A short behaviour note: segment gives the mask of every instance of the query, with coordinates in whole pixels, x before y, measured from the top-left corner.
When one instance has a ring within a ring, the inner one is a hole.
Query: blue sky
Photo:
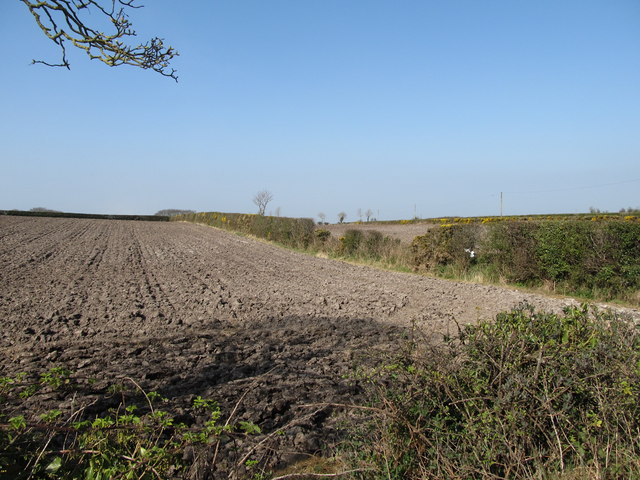
[[[255,212],[252,196],[265,188],[275,196],[267,211],[280,207],[282,215],[314,217],[323,211],[331,222],[341,210],[355,221],[357,209],[372,209],[380,219],[463,215],[499,215],[500,192],[504,192],[504,214],[584,212],[593,207],[611,211],[640,205],[640,3],[636,0],[517,1],[511,0],[392,1],[368,0],[219,0],[204,1],[146,0],[145,8],[129,12],[141,42],[158,35],[181,52],[173,66],[178,70],[179,82],[131,67],[110,68],[70,50],[71,71],[30,64],[32,58],[58,62],[60,52],[41,34],[25,6],[17,0],[4,0],[0,5],[0,41],[4,46],[0,91],[3,114],[0,118],[0,209],[43,207],[66,211],[125,214],[152,214],[167,207],[204,211]]]

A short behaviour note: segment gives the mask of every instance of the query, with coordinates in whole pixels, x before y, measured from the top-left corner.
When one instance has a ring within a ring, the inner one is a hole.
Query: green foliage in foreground
[[[112,388],[109,395],[122,395],[118,406],[98,415],[90,416],[85,414],[85,409],[95,403],[79,406],[73,411],[54,409],[39,412],[35,411],[39,396],[66,398],[80,391],[80,387],[71,377],[71,372],[57,366],[35,379],[28,379],[26,374],[10,377],[0,377],[0,479],[63,479],[80,480],[196,478],[199,474],[194,458],[205,457],[230,438],[260,433],[260,427],[250,422],[233,423],[221,420],[221,411],[215,402],[197,396],[189,413],[200,421],[193,425],[176,422],[170,413],[162,409],[165,399],[155,392],[144,393],[135,382],[137,395],[126,394],[123,386]]]
[[[379,413],[364,431],[356,452],[361,462],[375,465],[374,471],[360,477],[374,479],[539,479],[578,478],[619,479],[640,478],[640,332],[637,325],[609,313],[589,311],[587,307],[567,309],[563,315],[536,312],[526,305],[509,313],[500,314],[495,321],[462,328],[459,337],[418,357],[407,355],[367,378]]]

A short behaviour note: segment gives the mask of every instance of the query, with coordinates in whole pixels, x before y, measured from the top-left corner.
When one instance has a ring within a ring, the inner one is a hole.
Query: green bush
[[[637,326],[611,313],[591,311],[586,307],[568,309],[561,315],[534,311],[530,306],[523,306],[513,311],[498,315],[495,321],[464,327],[459,337],[418,356],[405,355],[367,377],[374,410],[378,413],[361,433],[364,442],[357,444],[356,457],[374,470],[361,478],[408,479],[500,479],[561,478],[562,473],[581,472],[585,475],[566,478],[640,478],[640,333]]]
[[[624,222],[608,222],[602,223],[583,221],[574,222],[546,222],[541,224],[536,232],[536,258],[539,277],[531,277],[530,282],[549,281],[576,291],[582,291],[589,295],[597,292],[606,298],[611,298],[640,288],[640,224]]]
[[[538,228],[536,238],[537,242],[536,257],[542,278],[556,282],[566,281],[574,285],[580,285],[585,282],[584,259],[589,247],[586,241],[590,233],[599,229],[588,227],[592,225],[586,222],[546,222]]]
[[[386,240],[382,233],[373,229],[372,231],[368,231],[364,239],[363,244],[364,250],[366,255],[374,259],[378,259],[382,256]]]
[[[593,286],[601,288],[611,288],[614,292],[629,289],[640,289],[640,224],[624,222],[612,222],[603,225],[599,232],[589,237],[590,242],[585,260],[585,269],[592,278],[591,282]]]
[[[481,226],[474,224],[456,225],[446,224],[442,226],[430,229],[425,235],[419,236],[414,239],[411,246],[413,257],[413,264],[416,269],[423,269],[435,271],[444,266],[452,266],[459,272],[465,272],[473,262],[475,257],[470,256],[470,251],[478,252],[481,235]]]
[[[486,251],[486,262],[492,264],[500,276],[510,282],[521,283],[531,282],[540,278],[540,274],[536,254],[536,233],[539,227],[539,223],[527,222],[493,224],[489,229]]]
[[[359,250],[364,237],[364,235],[362,231],[354,229],[348,229],[345,233],[340,239],[341,245],[341,249],[340,254],[353,255]]]

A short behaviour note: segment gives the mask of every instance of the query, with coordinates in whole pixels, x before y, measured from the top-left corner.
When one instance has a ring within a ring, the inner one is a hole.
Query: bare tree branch
[[[40,60],[33,60],[34,64],[38,63],[43,65],[71,68],[67,57],[66,42],[82,50],[92,59],[98,60],[110,66],[130,65],[145,69],[149,69],[176,80],[178,79],[176,70],[169,67],[170,61],[180,54],[170,46],[165,47],[163,39],[156,37],[143,44],[129,45],[122,40],[137,35],[124,9],[129,8],[139,8],[143,6],[134,4],[135,0],[55,0],[36,1],[32,0],[19,0],[26,5],[43,33],[61,49],[61,63],[51,63]],[[102,14],[98,21],[104,21],[112,25],[114,32],[110,35],[86,24],[84,17],[92,13],[92,9]],[[101,4],[111,5],[106,7]]]
[[[346,471],[335,473],[324,474],[318,473],[295,473],[287,474],[280,476],[274,477],[270,480],[290,480],[294,479],[307,480],[311,478],[335,478],[356,473],[363,472],[372,471],[372,469],[355,469],[353,470]]]
[[[266,208],[268,204],[273,198],[273,194],[267,190],[264,190],[257,193],[253,198],[253,203],[259,208],[258,215],[264,215]]]
[[[367,209],[364,213],[364,215],[366,218],[366,222],[370,222],[371,218],[373,214],[373,212],[371,209]]]

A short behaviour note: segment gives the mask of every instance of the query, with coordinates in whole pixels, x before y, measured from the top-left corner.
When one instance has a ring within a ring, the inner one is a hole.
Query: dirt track
[[[540,307],[557,310],[570,301],[537,296],[497,287],[463,284],[414,275],[381,271],[301,254],[212,228],[190,224],[13,217],[0,217],[0,347],[3,374],[42,371],[54,365],[65,365],[79,376],[98,378],[97,388],[125,377],[135,378],[144,388],[159,391],[178,406],[188,404],[195,395],[217,399],[229,410],[244,393],[237,417],[258,423],[268,433],[309,411],[303,404],[323,402],[349,403],[358,401],[358,383],[346,376],[354,365],[401,347],[413,324],[425,338],[456,330],[452,318],[463,324],[490,317],[525,300]],[[336,433],[327,408],[288,429],[283,442],[294,451],[315,452]]]

